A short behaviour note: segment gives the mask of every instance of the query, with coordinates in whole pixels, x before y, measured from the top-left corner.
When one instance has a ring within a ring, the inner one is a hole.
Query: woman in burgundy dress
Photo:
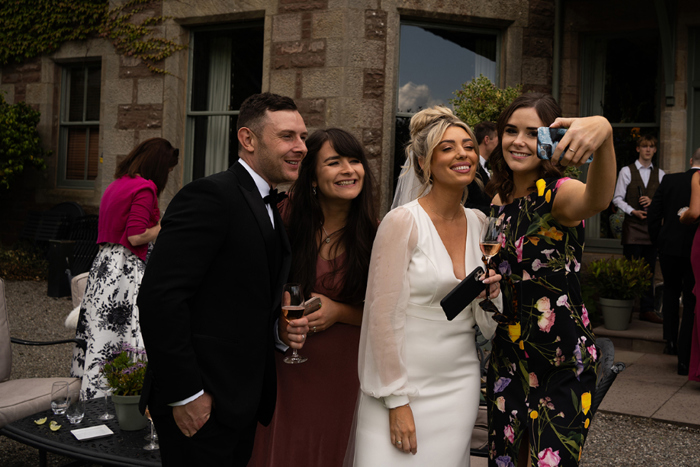
[[[354,136],[342,129],[331,128],[317,131],[306,140],[308,153],[301,163],[298,180],[293,184],[289,199],[279,204],[292,247],[292,264],[289,281],[302,283],[305,298],[316,296],[321,299],[321,308],[308,315],[310,332],[300,355],[309,358],[305,363],[292,365],[283,362],[284,354],[277,352],[277,403],[273,420],[268,427],[258,426],[253,455],[248,467],[277,466],[330,467],[342,465],[351,431],[359,385],[357,363],[360,328],[371,250],[377,228],[377,217],[373,197],[373,181],[363,148]],[[279,333],[285,333],[284,320],[280,319]]]
[[[695,317],[692,329],[692,338],[689,368],[688,379],[692,381],[700,381],[700,236],[699,229],[695,235],[691,251],[691,264],[695,278],[695,288],[694,292],[696,297]],[[680,219],[681,223],[687,224],[697,222],[700,218],[700,171],[696,171],[692,178],[691,185],[691,196],[689,209],[682,213]]]

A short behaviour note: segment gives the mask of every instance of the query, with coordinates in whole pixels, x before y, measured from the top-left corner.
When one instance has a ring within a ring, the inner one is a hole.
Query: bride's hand
[[[489,298],[493,299],[497,297],[500,293],[500,283],[502,276],[495,271],[490,269],[489,272],[488,277],[482,281],[485,285],[489,285]],[[486,292],[484,289],[478,297],[480,299],[486,299]]]
[[[414,419],[412,413],[410,406],[408,404],[403,406],[397,407],[389,410],[391,443],[398,449],[406,453],[411,453],[415,455],[417,451],[417,443]]]

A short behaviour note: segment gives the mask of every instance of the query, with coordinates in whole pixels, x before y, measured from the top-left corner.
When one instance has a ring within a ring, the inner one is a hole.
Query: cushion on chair
[[[69,393],[72,398],[76,398],[80,390],[81,380],[77,378],[31,378],[7,381],[0,384],[0,428],[9,423],[46,410],[50,409],[50,395],[53,382],[60,381],[69,381]]]
[[[0,278],[0,382],[9,379],[11,373],[12,355],[7,308],[5,294],[5,288],[4,281]]]

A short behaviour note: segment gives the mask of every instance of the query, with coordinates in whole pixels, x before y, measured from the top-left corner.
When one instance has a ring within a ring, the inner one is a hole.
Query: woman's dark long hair
[[[145,179],[153,181],[157,188],[158,197],[167,184],[169,171],[173,167],[178,163],[179,150],[172,147],[171,143],[167,140],[162,138],[151,138],[137,145],[124,160],[119,163],[115,172],[115,179],[119,179],[126,174],[133,178],[138,174]]]
[[[562,115],[561,109],[552,96],[548,94],[531,92],[524,94],[515,99],[501,114],[498,120],[497,127],[499,143],[490,156],[489,161],[492,171],[492,176],[485,189],[486,193],[497,193],[502,203],[507,203],[514,189],[513,173],[504,158],[502,145],[505,128],[514,112],[522,108],[534,108],[544,126],[549,126],[554,120]],[[561,167],[548,160],[541,160],[539,178],[560,178],[563,174]],[[535,179],[531,188],[535,189]],[[538,157],[534,155],[530,157]]]
[[[315,131],[306,141],[308,152],[301,164],[298,178],[290,190],[288,228],[292,250],[292,267],[290,275],[291,280],[302,284],[305,297],[309,298],[316,281],[316,265],[318,254],[318,233],[325,219],[318,198],[313,193],[312,182],[316,182],[316,170],[318,153],[326,141],[339,155],[356,158],[361,161],[365,172],[362,189],[359,195],[352,201],[345,226],[341,231],[336,245],[343,245],[346,257],[342,269],[334,262],[331,273],[324,279],[324,285],[332,285],[337,274],[345,274],[338,301],[351,304],[359,304],[364,300],[372,245],[376,234],[378,219],[374,202],[374,180],[363,147],[353,135],[344,130],[336,128]]]

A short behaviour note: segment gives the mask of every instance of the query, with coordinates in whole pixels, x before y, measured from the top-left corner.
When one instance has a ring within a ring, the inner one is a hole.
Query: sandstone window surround
[[[83,188],[90,189],[94,188],[94,181],[97,177],[99,158],[100,106],[101,84],[101,65],[98,61],[62,66],[58,166],[58,178],[57,183],[59,187]]]
[[[249,21],[195,30],[191,33],[188,84],[188,92],[184,168],[184,183],[227,169],[237,158],[237,141],[236,123],[241,103],[251,95],[261,92],[262,86],[264,42],[264,21]]]
[[[452,108],[449,101],[463,84],[482,74],[495,83],[499,83],[501,38],[499,30],[486,28],[476,28],[471,25],[444,24],[405,19],[401,23],[395,130],[394,181],[397,180],[405,160],[404,148],[410,137],[408,128],[411,117],[420,110],[434,105],[441,104]]]

